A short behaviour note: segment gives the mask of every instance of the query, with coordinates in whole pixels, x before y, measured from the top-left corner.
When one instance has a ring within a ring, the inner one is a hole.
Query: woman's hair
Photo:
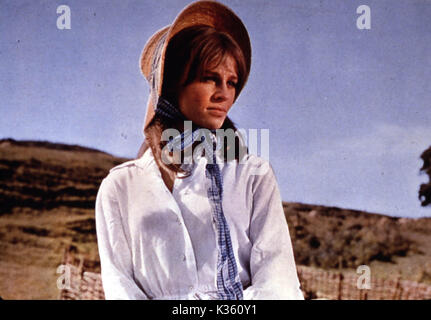
[[[171,39],[166,49],[164,69],[164,77],[162,91],[162,96],[172,103],[178,106],[177,97],[182,87],[186,86],[195,80],[201,78],[206,70],[211,69],[218,66],[228,54],[232,56],[236,62],[238,79],[235,99],[243,87],[247,71],[245,59],[241,49],[231,36],[208,26],[195,26],[184,29]]]
[[[192,82],[203,77],[204,72],[209,69],[215,68],[229,55],[233,57],[237,65],[237,73],[238,81],[236,87],[235,100],[243,87],[247,74],[246,62],[241,49],[231,36],[208,26],[195,26],[184,29],[170,40],[166,50],[163,77],[162,96],[178,108],[178,95],[183,88]],[[191,174],[182,169],[180,164],[162,164],[161,157],[161,151],[168,141],[161,141],[162,132],[167,129],[172,128],[183,131],[183,120],[172,121],[156,113],[147,126],[144,131],[146,138],[138,154],[138,159],[150,147],[158,166],[163,166],[171,171]],[[241,139],[235,136],[235,158],[238,162],[241,155],[248,152]],[[232,129],[235,133],[237,129],[232,121],[226,117],[221,129]],[[225,160],[227,160],[229,144],[223,143]],[[197,140],[193,147],[201,142]]]

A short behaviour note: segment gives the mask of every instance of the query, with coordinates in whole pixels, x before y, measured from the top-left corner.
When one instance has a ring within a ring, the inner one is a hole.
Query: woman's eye
[[[202,79],[203,82],[215,82],[213,83],[217,84],[222,81],[218,78],[214,76],[204,76]],[[227,86],[234,88],[238,87],[237,86],[237,83],[238,82],[229,80],[227,83]]]
[[[212,82],[210,81],[216,82],[216,81],[215,77],[209,76],[204,76],[203,79],[204,82]]]

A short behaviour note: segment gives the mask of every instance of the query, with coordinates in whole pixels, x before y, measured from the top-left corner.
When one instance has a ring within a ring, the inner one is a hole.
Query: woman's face
[[[202,79],[197,79],[181,89],[178,100],[180,111],[190,120],[202,127],[210,129],[217,129],[221,127],[234,101],[236,92],[236,87],[238,80],[237,71],[237,66],[236,62],[232,56],[227,55],[217,67],[210,69],[204,71]]]

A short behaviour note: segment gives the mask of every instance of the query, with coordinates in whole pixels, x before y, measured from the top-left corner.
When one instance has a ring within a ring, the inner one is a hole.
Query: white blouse
[[[166,186],[151,152],[148,148],[141,158],[124,163],[112,169],[101,185],[96,199],[96,224],[102,281],[106,299],[217,299],[217,241],[215,223],[207,193],[208,180],[205,175],[207,157],[199,156],[190,176],[183,179],[175,178],[172,194]],[[303,299],[295,264],[291,241],[273,168],[268,161],[251,154],[243,164],[232,161],[219,164],[223,178],[223,210],[228,223],[239,274],[244,290],[244,299]]]

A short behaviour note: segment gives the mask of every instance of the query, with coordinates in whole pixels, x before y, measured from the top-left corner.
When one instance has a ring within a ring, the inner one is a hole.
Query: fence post
[[[398,292],[400,288],[400,277],[398,277],[396,283],[394,294],[392,298],[392,300],[399,300],[400,296],[398,296]]]
[[[359,296],[359,300],[368,300],[368,291],[365,289],[358,289],[360,293]]]
[[[342,286],[343,278],[344,278],[342,273],[340,271],[339,275],[338,284],[338,295],[337,300],[342,300]]]

